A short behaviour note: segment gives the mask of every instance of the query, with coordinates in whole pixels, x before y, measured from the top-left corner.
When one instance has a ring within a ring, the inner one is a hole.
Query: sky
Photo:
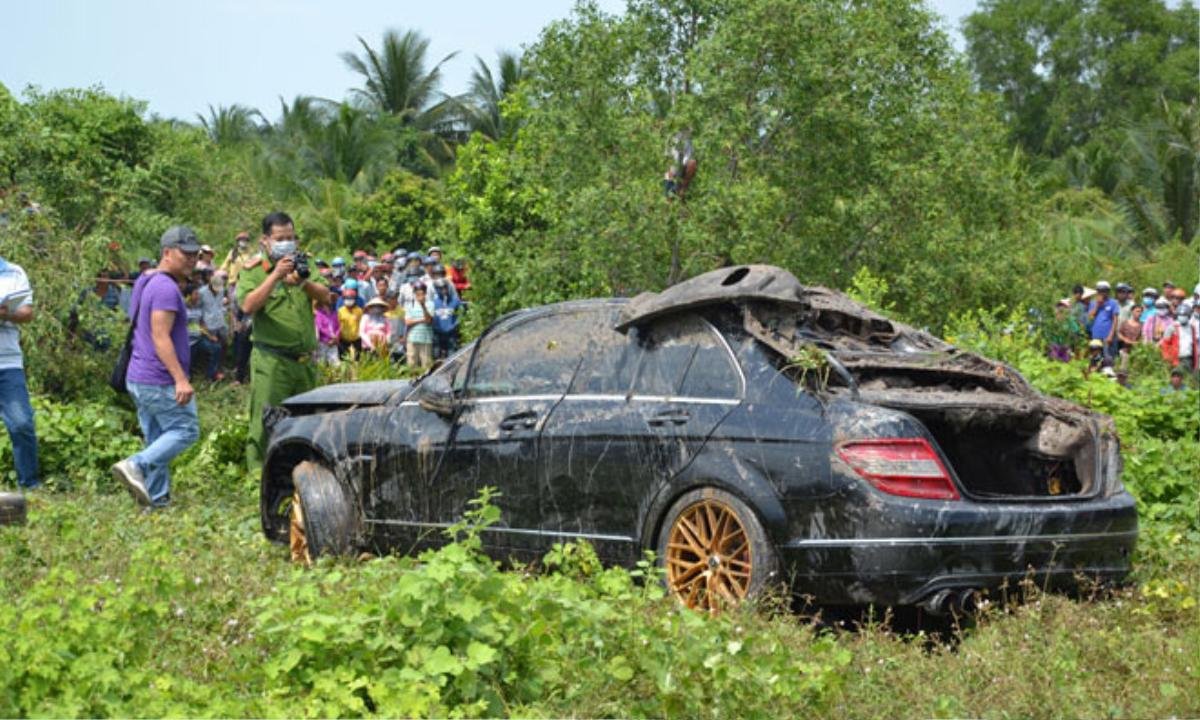
[[[240,104],[259,109],[271,120],[279,115],[279,100],[307,94],[341,101],[359,80],[338,57],[342,51],[360,51],[356,35],[376,46],[385,28],[416,29],[429,39],[431,63],[457,50],[458,54],[443,66],[442,91],[452,94],[464,92],[477,55],[493,65],[498,50],[516,50],[535,41],[544,25],[570,14],[572,0],[519,0],[507,2],[472,0],[145,0],[0,0],[0,82],[17,96],[30,84],[46,89],[102,85],[108,92],[147,101],[151,113],[193,122],[211,106]],[[975,0],[930,0],[929,5],[943,17],[955,43],[962,48],[958,22],[975,8]],[[597,0],[603,11],[620,13],[625,0]]]

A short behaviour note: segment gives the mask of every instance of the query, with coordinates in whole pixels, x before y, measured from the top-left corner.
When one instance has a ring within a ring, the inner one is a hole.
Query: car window
[[[645,332],[638,334],[634,343],[640,353],[635,393],[641,395],[736,398],[740,390],[740,379],[729,353],[712,328],[702,319],[692,316],[682,316],[655,325]]]
[[[446,361],[434,374],[445,377],[449,385],[456,393],[461,392],[465,384],[465,369],[473,347],[468,345]]]
[[[564,393],[581,360],[586,344],[584,334],[579,331],[581,322],[586,322],[587,311],[568,311],[532,318],[489,334],[482,342],[472,369],[467,394],[472,397],[557,394]]]
[[[624,395],[629,391],[636,366],[637,355],[633,350],[630,337],[613,329],[616,322],[617,308],[605,308],[589,314],[580,327],[583,334],[583,362],[570,389],[570,394],[589,394]]]

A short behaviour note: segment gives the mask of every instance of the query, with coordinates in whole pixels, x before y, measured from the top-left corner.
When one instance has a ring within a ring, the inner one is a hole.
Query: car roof
[[[630,301],[626,298],[591,298],[565,301],[521,309],[507,313],[492,323],[492,329],[510,325],[515,322],[541,316],[577,310],[606,307],[619,307]]]

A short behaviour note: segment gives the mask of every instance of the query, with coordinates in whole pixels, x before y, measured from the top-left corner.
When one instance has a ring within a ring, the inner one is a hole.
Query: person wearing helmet
[[[345,259],[339,256],[340,257],[334,257],[331,263],[331,269],[333,278],[337,281],[342,281],[346,275],[346,263]]]
[[[236,234],[234,245],[227,254],[219,269],[226,272],[230,285],[235,285],[241,268],[243,259],[251,254],[250,241],[250,236],[248,232],[243,231]]]
[[[1200,306],[1190,301],[1186,301],[1179,306],[1176,317],[1179,349],[1178,348],[1179,366],[1194,375],[1200,374]]]
[[[422,265],[423,275],[421,279],[424,284],[426,285],[427,291],[432,291],[433,278],[432,275],[432,268],[438,263],[432,256],[424,256],[422,259]]]
[[[211,381],[219,381],[224,379],[225,375],[220,369],[224,359],[225,349],[229,339],[229,326],[227,320],[230,305],[227,290],[228,273],[222,270],[218,270],[212,274],[207,283],[199,288],[199,319],[201,334],[204,339],[203,346],[207,353],[208,364],[204,376]]]
[[[1141,315],[1139,319],[1143,326],[1155,315],[1155,304],[1158,298],[1158,290],[1147,286],[1142,292],[1141,306],[1142,305]]]
[[[343,358],[348,354],[355,358],[360,353],[362,348],[359,330],[364,310],[360,304],[361,300],[358,296],[358,284],[351,286],[351,280],[347,280],[342,292],[342,303],[338,310],[339,336],[339,358]]]
[[[1111,366],[1111,360],[1104,355],[1104,344],[1102,340],[1097,339],[1093,339],[1088,342],[1087,351],[1088,366],[1085,372],[1089,374],[1102,368]]]
[[[351,304],[363,309],[366,301],[361,298],[358,293],[361,283],[353,278],[346,278],[342,284],[340,290],[342,294],[341,298],[335,303],[339,310],[341,306],[345,304]],[[346,295],[347,290],[354,291],[351,295]]]
[[[1154,301],[1154,314],[1143,324],[1142,341],[1157,345],[1163,340],[1176,322],[1171,315],[1169,302],[1164,298],[1159,297]]]
[[[451,283],[445,277],[444,269],[437,265],[434,272],[435,276],[433,287],[432,300],[434,309],[433,332],[434,339],[433,354],[434,359],[445,359],[457,351],[459,343],[459,310],[461,303]],[[437,272],[438,268],[442,270],[439,276]]]
[[[1115,298],[1120,309],[1117,320],[1118,332],[1121,325],[1129,316],[1135,307],[1132,297],[1132,287],[1126,283],[1122,282],[1115,285]]]

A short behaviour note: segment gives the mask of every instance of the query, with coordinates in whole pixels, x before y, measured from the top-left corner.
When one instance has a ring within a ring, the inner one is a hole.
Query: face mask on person
[[[1171,317],[1171,311],[1169,307],[1159,308],[1158,313],[1159,316],[1168,318]]]
[[[369,309],[368,314],[373,318],[379,318],[383,316],[384,310],[377,306],[375,306]]]
[[[215,291],[220,291],[224,289],[226,285],[224,280],[214,279],[210,284],[211,288]]]
[[[271,261],[277,261],[285,257],[295,254],[297,248],[297,244],[295,240],[281,240],[273,242],[271,249],[270,254]]]
[[[1141,300],[1144,307],[1152,307],[1155,302],[1153,298],[1145,297]]]

